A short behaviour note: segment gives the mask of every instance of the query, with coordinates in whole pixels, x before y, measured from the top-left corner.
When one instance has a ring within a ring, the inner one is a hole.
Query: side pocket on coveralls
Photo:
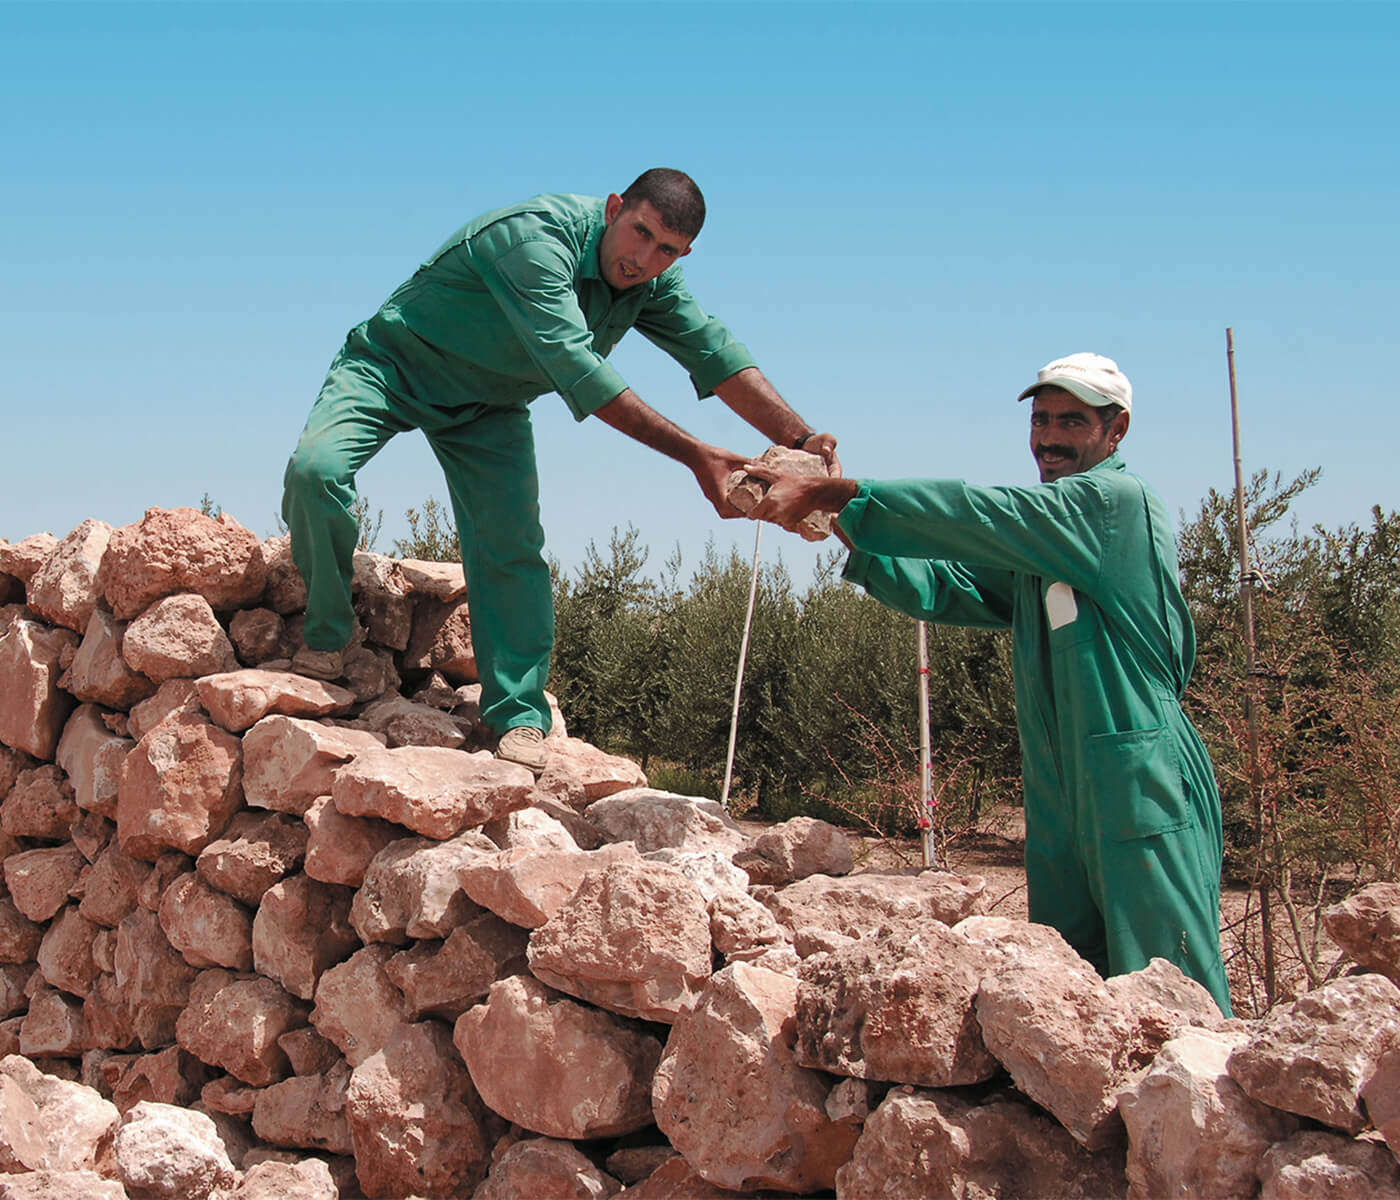
[[[1166,727],[1092,736],[1086,739],[1085,758],[1089,787],[1104,836],[1112,840],[1124,841],[1176,831],[1188,827],[1192,819],[1172,732]]]

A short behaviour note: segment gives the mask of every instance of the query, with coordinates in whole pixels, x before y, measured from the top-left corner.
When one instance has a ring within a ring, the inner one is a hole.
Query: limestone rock
[[[719,849],[729,855],[747,846],[748,838],[716,801],[639,787],[614,793],[588,805],[585,815],[611,842],[632,841],[641,854],[665,848],[692,850]]]
[[[37,533],[12,544],[0,538],[0,571],[17,579],[26,585],[58,546],[58,539],[50,533]]]
[[[409,670],[436,671],[455,684],[475,683],[478,679],[476,659],[471,637],[471,627],[466,599],[445,602],[423,597],[418,601],[409,643],[404,654],[404,667]]]
[[[973,1008],[981,976],[981,956],[945,926],[931,922],[912,937],[881,935],[803,960],[796,1004],[796,1060],[802,1065],[856,1078],[939,1087],[968,1085],[991,1079],[1000,1065],[986,1049]]]
[[[427,838],[403,838],[389,844],[373,858],[351,906],[350,921],[364,943],[381,942],[403,944],[412,939],[442,937],[478,910],[460,885],[461,868],[477,857],[494,852],[494,844],[474,830],[440,842]]]
[[[254,606],[263,593],[267,573],[259,540],[225,513],[215,520],[192,508],[150,508],[140,522],[113,530],[99,570],[97,584],[111,611],[120,620],[130,619],[159,599],[177,592],[197,592],[214,610],[225,611]]]
[[[825,461],[820,455],[785,446],[772,445],[754,461],[770,469],[787,474],[825,477],[829,473]],[[764,496],[771,484],[740,469],[731,473],[727,480],[726,493],[729,502],[742,513],[749,513]],[[830,535],[834,519],[833,514],[825,512],[812,512],[798,524],[796,531],[806,541],[822,541]]]
[[[290,1071],[290,1063],[277,1041],[282,1034],[306,1024],[309,1007],[293,998],[272,980],[259,976],[241,978],[220,968],[203,972],[191,986],[188,1005],[177,1020],[176,1033],[179,1045],[204,1062],[220,1068],[253,1087],[263,1087],[283,1079]]]
[[[176,1020],[187,1004],[190,986],[198,973],[167,941],[155,913],[139,908],[125,918],[117,928],[113,975],[115,995],[128,1014],[132,1033],[147,1050],[163,1049],[174,1043]]]
[[[633,1023],[566,998],[529,976],[513,976],[492,985],[486,1002],[471,1009],[457,1020],[452,1037],[484,1102],[493,1111],[531,1131],[553,1137],[577,1140],[616,1136],[644,1128],[652,1123],[651,1085],[662,1048],[657,1039]]]
[[[293,1163],[269,1161],[258,1162],[247,1169],[229,1200],[338,1200],[342,1193],[336,1184],[329,1166],[321,1159],[309,1158]]]
[[[252,1119],[253,1129],[261,1139],[276,1145],[327,1151],[334,1154],[350,1154],[352,1150],[349,1127],[345,1115],[345,1099],[350,1077],[350,1067],[342,1062],[323,1073],[298,1075],[260,1090],[255,1098]]]
[[[472,1194],[472,1200],[517,1200],[521,1197],[549,1197],[561,1200],[604,1200],[620,1192],[619,1181],[597,1168],[595,1164],[570,1143],[550,1138],[528,1138],[515,1143],[492,1164],[488,1179]]]
[[[307,591],[305,583],[291,557],[289,534],[264,540],[261,547],[261,553],[265,563],[267,605],[278,614],[285,615],[299,612],[305,608],[307,603]]]
[[[1054,1197],[1066,1200],[1108,1200],[1125,1195],[1121,1153],[1085,1151],[1054,1122],[1012,1095],[994,1094],[970,1103],[957,1093],[902,1087],[892,1090],[865,1124],[850,1160],[836,1172],[836,1193],[841,1200],[901,1200],[915,1196],[982,1197]]]
[[[708,912],[703,896],[682,874],[665,864],[644,862],[638,864],[620,863],[585,876],[576,892],[546,923],[531,934],[528,955],[532,973],[550,986],[625,1016],[669,1023],[691,1008],[712,971]]]
[[[404,1026],[378,1051],[357,1066],[352,1074],[346,1097],[346,1114],[354,1150],[357,1177],[366,1194],[372,1197],[431,1196],[456,1197],[468,1194],[485,1177],[496,1123],[489,1118],[444,1026],[430,1021]]]
[[[45,765],[21,771],[0,807],[0,829],[12,837],[25,837],[49,840],[69,840],[72,826],[79,815],[72,788],[60,768],[54,765]]]
[[[355,612],[365,627],[370,641],[397,650],[406,650],[413,623],[414,606],[409,583],[398,562],[385,556],[364,551],[354,553],[352,588]]]
[[[389,946],[375,945],[358,950],[344,962],[325,971],[317,983],[314,1006],[310,1018],[317,1031],[337,1046],[351,1065],[356,1067],[384,1047],[398,1030],[407,1024],[403,1011],[402,997],[386,972],[386,966],[395,951]]]
[[[45,980],[51,985],[75,996],[86,997],[98,973],[92,954],[94,940],[99,928],[82,916],[76,904],[70,904],[52,921],[37,951],[36,960]]]
[[[173,679],[161,684],[153,695],[133,706],[128,716],[128,735],[138,741],[167,718],[177,715],[193,715],[202,718],[206,715],[199,701],[196,683],[193,679]]]
[[[73,1200],[76,1196],[86,1200],[128,1200],[128,1194],[118,1180],[105,1178],[93,1171],[58,1171],[42,1170],[24,1174],[0,1176],[0,1200]]]
[[[1323,922],[1328,935],[1365,970],[1379,972],[1400,986],[1400,883],[1380,882],[1370,885],[1323,911]]]
[[[102,719],[100,710],[94,705],[85,703],[77,708],[67,722],[57,748],[56,763],[69,777],[77,805],[84,810],[106,817],[115,817],[121,772],[127,754],[136,744],[132,739],[111,733]]]
[[[1212,1197],[1248,1200],[1258,1193],[1260,1160],[1271,1145],[1283,1140],[1299,1127],[1297,1119],[1248,1098],[1229,1076],[1225,1067],[1231,1051],[1247,1036],[1242,1030],[1229,1032],[1190,1027],[1164,1045],[1146,1072],[1129,1083],[1120,1096],[1120,1110],[1130,1138],[1126,1170],[1135,1200],[1153,1200],[1158,1197]]]
[[[92,1089],[42,1072],[26,1059],[9,1055],[0,1061],[0,1154],[0,1162],[21,1162],[20,1170],[78,1171],[96,1169],[120,1118],[116,1108]],[[32,1146],[29,1153],[16,1155],[15,1151],[26,1141]],[[26,1137],[16,1139],[22,1114]]]
[[[550,756],[544,771],[536,783],[537,791],[579,810],[607,796],[628,790],[646,787],[647,778],[639,765],[625,757],[609,754],[582,740],[557,734],[563,723],[557,722],[546,741]]]
[[[467,738],[461,723],[442,710],[392,694],[383,697],[366,706],[356,721],[357,727],[383,735],[386,744],[392,748],[415,746],[457,749],[465,745]]]
[[[272,809],[302,817],[316,797],[331,794],[333,779],[339,768],[365,750],[382,748],[382,742],[371,733],[325,725],[318,722],[273,714],[262,719],[244,734],[245,793],[250,807]]]
[[[271,887],[296,870],[306,856],[309,833],[303,824],[282,813],[239,812],[232,818],[222,834],[200,852],[195,865],[200,879],[209,886],[250,906],[257,906]]]
[[[808,817],[796,817],[772,827],[754,839],[750,846],[734,855],[735,864],[745,870],[751,883],[783,886],[812,875],[843,876],[851,873],[854,863],[849,840],[843,831],[827,822]]]
[[[200,700],[216,724],[234,733],[241,733],[273,714],[291,717],[316,717],[347,712],[355,702],[353,694],[341,687],[288,672],[246,668],[242,669],[225,669],[224,673],[207,673],[196,683]]]
[[[412,1021],[431,1016],[452,1021],[485,997],[496,980],[526,972],[527,932],[487,912],[480,912],[458,925],[442,941],[423,939],[389,959],[384,972],[403,994],[406,1014]]]
[[[76,634],[66,629],[53,629],[39,622],[15,614],[24,610],[0,610],[0,677],[6,684],[0,691],[0,743],[43,761],[51,760],[75,700],[58,686],[63,659],[77,644]]]
[[[800,1193],[832,1188],[837,1170],[851,1157],[857,1131],[829,1120],[824,1107],[830,1085],[822,1074],[802,1068],[794,1058],[791,1039],[798,984],[791,978],[738,962],[715,974],[692,1011],[677,1019],[654,1079],[653,1102],[658,1127],[706,1181],[741,1192],[767,1188]]]
[[[233,898],[208,886],[195,872],[189,872],[174,880],[163,894],[157,915],[168,940],[192,966],[204,968],[217,966],[239,971],[250,971],[253,966],[252,941],[252,913]]]
[[[482,832],[503,850],[524,849],[551,851],[575,851],[581,848],[566,824],[533,803],[529,807],[511,812],[505,817],[482,826]]]
[[[39,923],[48,921],[66,904],[87,864],[80,851],[72,843],[10,854],[3,862],[3,875],[6,888],[19,911],[32,921]]]
[[[96,608],[89,618],[71,665],[59,680],[59,685],[81,701],[96,703],[111,708],[126,710],[155,692],[157,684],[131,667],[121,653],[127,624]]]
[[[193,593],[178,593],[160,599],[138,615],[127,627],[122,643],[123,656],[130,666],[158,684],[176,678],[187,678],[231,670],[237,666],[232,646],[207,601]]]
[[[99,925],[114,928],[137,907],[137,894],[143,882],[152,870],[151,864],[127,855],[116,844],[109,844],[101,852],[87,876],[79,910],[83,916]]]
[[[1383,976],[1375,974],[1337,979],[1285,1006],[1274,1009],[1252,1029],[1250,1039],[1229,1055],[1229,1074],[1251,1099],[1316,1120],[1354,1135],[1366,1127],[1367,1119],[1361,1105],[1361,1089],[1374,1072],[1381,1054],[1400,1037],[1400,989]]]
[[[52,989],[42,988],[31,997],[29,1007],[20,1024],[18,1050],[27,1058],[33,1059],[77,1057],[87,1046],[82,1004],[66,994]]]
[[[577,890],[586,875],[620,862],[640,863],[640,859],[630,842],[602,847],[597,851],[516,849],[478,856],[463,864],[458,874],[462,887],[473,901],[513,924],[530,930],[544,925]]]
[[[1383,1146],[1371,1141],[1353,1140],[1325,1131],[1302,1131],[1269,1149],[1260,1165],[1261,1189],[1257,1194],[1260,1200],[1329,1200],[1334,1197],[1349,1200],[1390,1200],[1400,1194],[1400,1166]]]
[[[1378,1056],[1375,1068],[1363,1086],[1361,1095],[1369,1120],[1400,1160],[1400,1042],[1390,1046]]]
[[[296,648],[288,636],[286,622],[280,614],[269,608],[241,609],[230,619],[229,636],[240,662],[247,666],[259,666],[273,660],[290,659]]]
[[[911,934],[933,920],[950,926],[967,917],[985,911],[985,882],[980,876],[962,876],[926,870],[916,876],[867,872],[838,879],[815,875],[776,891],[760,886],[754,893],[774,914],[780,924],[791,930],[795,947],[800,955],[836,948],[852,940],[870,936],[883,927],[903,927]]]
[[[241,746],[238,739],[193,715],[172,716],[145,735],[125,757],[119,786],[116,818],[119,844],[126,854],[151,861],[168,848],[195,856],[220,834],[243,802]]]
[[[790,933],[778,924],[768,908],[744,892],[723,892],[709,901],[711,935],[715,950],[731,961],[749,961],[775,947],[787,944],[790,950]]]
[[[377,854],[392,842],[402,839],[404,831],[401,826],[377,819],[346,816],[337,810],[328,794],[317,798],[306,811],[304,828],[306,836],[305,870],[308,876],[319,881],[357,888],[363,883],[367,869]]]
[[[88,518],[59,542],[28,581],[27,592],[29,607],[47,622],[82,633],[96,607],[98,596],[96,581],[99,567],[113,529],[105,522]]]
[[[324,971],[347,958],[360,943],[348,919],[353,895],[349,889],[317,882],[304,875],[293,875],[276,883],[264,893],[253,922],[252,946],[256,970],[281,984],[291,994],[305,1000],[313,999],[317,982]]]
[[[0,897],[0,963],[19,964],[33,962],[44,935],[44,927],[23,916],[8,897]]]
[[[143,1101],[126,1112],[114,1138],[114,1155],[118,1176],[128,1194],[160,1200],[185,1200],[191,1196],[211,1197],[216,1189],[233,1187],[237,1176],[211,1117],[185,1108]]]

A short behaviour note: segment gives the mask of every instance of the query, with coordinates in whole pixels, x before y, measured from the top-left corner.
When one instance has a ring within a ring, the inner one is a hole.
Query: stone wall
[[[568,736],[559,715],[544,775],[496,760],[477,718],[479,698],[460,568],[359,555],[354,590],[363,633],[340,687],[288,674],[305,593],[284,544],[190,510],[153,510],[131,527],[87,521],[61,540],[42,534],[0,548],[0,1196],[185,1197],[704,1197],[802,1192],[850,1198],[932,1196],[1393,1196],[1400,1193],[1400,889],[1379,886],[1329,915],[1329,930],[1363,967],[1256,1022],[1224,1021],[1204,991],[1165,963],[1104,982],[1050,929],[988,915],[979,877],[855,870],[844,834],[802,817],[750,839],[714,802],[652,790],[637,766]]]

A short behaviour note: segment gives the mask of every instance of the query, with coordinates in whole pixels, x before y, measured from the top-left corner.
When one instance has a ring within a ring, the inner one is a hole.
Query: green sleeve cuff
[[[841,510],[837,517],[837,524],[854,542],[870,498],[870,480],[857,480],[858,490],[856,494]]]
[[[858,550],[852,550],[849,554],[843,569],[841,578],[845,581],[865,589],[867,585],[868,574],[873,557],[866,552]]]
[[[615,398],[628,386],[618,371],[607,362],[600,360],[595,367],[566,390],[561,389],[560,393],[577,421],[582,421]]]
[[[740,370],[757,365],[746,346],[736,342],[729,342],[707,356],[690,374],[698,398],[702,399],[712,395],[717,386]]]

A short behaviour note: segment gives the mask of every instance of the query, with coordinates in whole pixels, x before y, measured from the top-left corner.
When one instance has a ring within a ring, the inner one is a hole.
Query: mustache
[[[1073,447],[1061,445],[1043,445],[1038,447],[1035,453],[1036,458],[1039,459],[1047,454],[1054,454],[1069,457],[1073,457],[1075,453]]]

